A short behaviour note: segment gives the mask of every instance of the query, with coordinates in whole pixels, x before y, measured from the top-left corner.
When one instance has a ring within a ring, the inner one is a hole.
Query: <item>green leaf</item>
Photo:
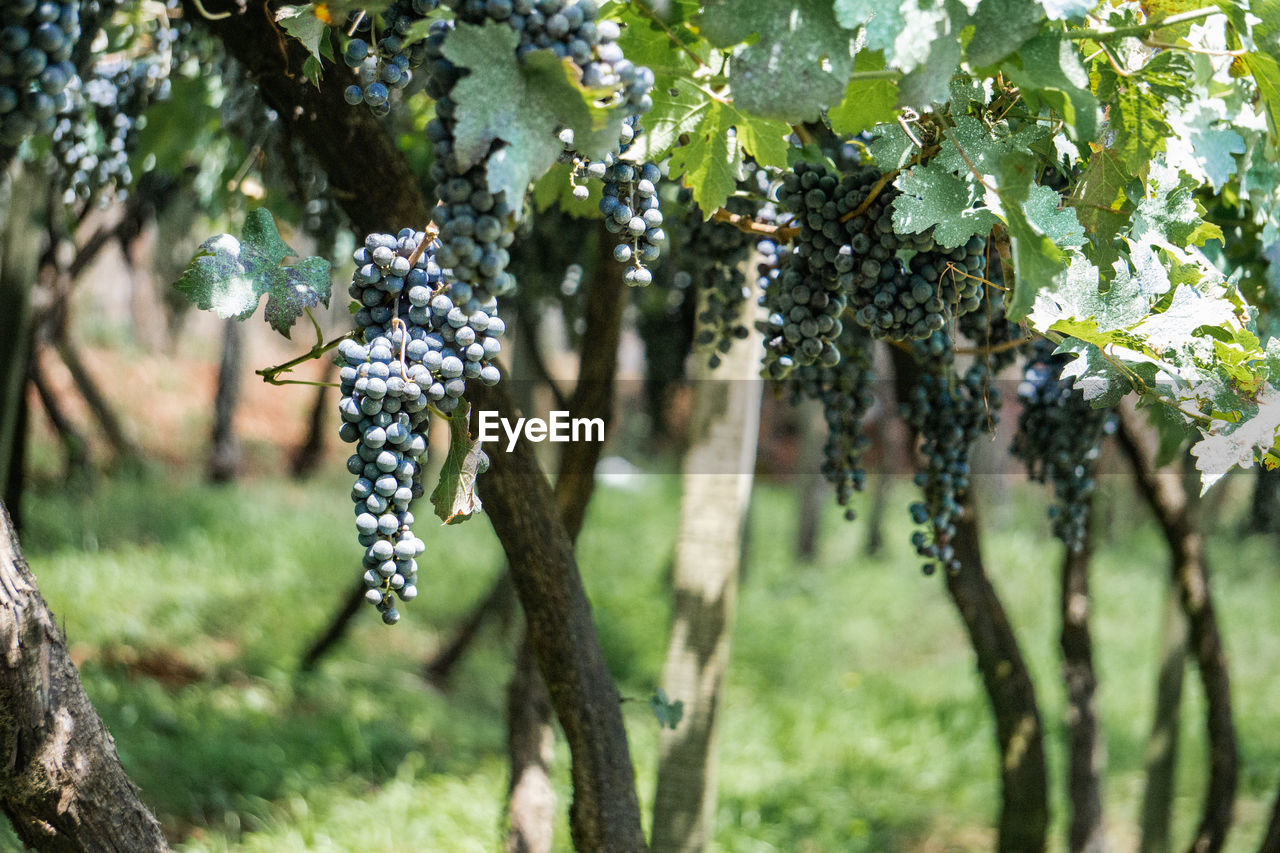
[[[696,121],[688,132],[688,144],[672,150],[669,173],[672,178],[683,176],[684,183],[692,189],[695,200],[707,215],[723,206],[728,197],[735,189],[745,155],[751,155],[760,165],[785,166],[787,161],[789,125],[779,121],[755,118],[738,109],[733,103],[708,99],[698,104]],[[645,155],[652,158],[652,151]]]
[[[855,59],[855,75],[850,79],[841,103],[829,110],[828,115],[833,131],[841,135],[856,135],[881,123],[895,120],[899,86],[895,80],[883,78],[860,78],[856,76],[858,72],[869,72],[882,71],[885,67],[882,52],[865,50],[858,53]]]
[[[1038,33],[1044,10],[1035,0],[981,0],[972,19],[974,34],[966,49],[969,62],[978,67],[991,65],[1021,48],[1023,44]]]
[[[441,468],[438,483],[430,497],[437,516],[447,525],[462,523],[483,508],[475,488],[482,450],[479,442],[470,437],[469,426],[470,403],[463,401],[449,418],[450,443],[447,457]]]
[[[328,27],[315,16],[313,3],[302,6],[285,5],[277,10],[275,21],[291,36],[302,44],[308,52],[309,56],[303,67],[304,75],[318,88],[322,73],[322,50],[328,47]]]
[[[854,34],[837,25],[830,0],[793,0],[787,3],[761,2],[757,0],[713,0],[704,4],[698,23],[701,34],[716,47],[735,47],[731,83],[735,104],[742,110],[763,117],[795,123],[816,119],[821,110],[840,101],[853,66]]]
[[[1097,132],[1099,105],[1091,90],[1088,73],[1080,59],[1077,46],[1073,42],[1046,32],[1023,44],[1019,52],[1010,58],[1003,67],[1032,111],[1037,112],[1041,106],[1047,106],[1062,118],[1068,135],[1079,145],[1093,142]]]
[[[901,191],[894,201],[893,227],[900,233],[918,233],[934,228],[933,235],[937,243],[944,248],[954,248],[963,244],[973,235],[986,235],[1000,220],[991,210],[974,206],[977,199],[973,183],[960,179],[935,161],[923,167],[918,166],[898,177],[896,185]]]
[[[1127,225],[1133,206],[1124,188],[1135,178],[1125,167],[1121,158],[1113,151],[1099,150],[1093,153],[1070,202],[1076,209],[1078,219],[1090,237],[1095,250],[1094,255],[1097,262],[1108,265],[1116,258],[1115,239]]]
[[[1199,185],[1193,178],[1170,169],[1157,168],[1153,170],[1151,183],[1156,191],[1140,202],[1132,217],[1131,235],[1136,239],[1157,239],[1167,241],[1181,247],[1192,245],[1201,246],[1209,239],[1224,240],[1220,226],[1204,220],[1205,211],[1195,195]]]
[[[916,153],[916,145],[898,123],[883,124],[877,128],[872,140],[867,147],[875,163],[882,171],[887,172],[903,168]]]
[[[1021,207],[1029,224],[1049,238],[1056,247],[1080,247],[1086,242],[1085,233],[1073,208],[1059,208],[1060,194],[1047,186],[1036,185],[1031,187],[1027,198]]]
[[[458,24],[445,41],[442,52],[453,64],[471,71],[453,87],[457,121],[454,154],[460,169],[464,170],[486,159],[490,192],[506,192],[509,198],[522,198],[531,183],[553,166],[563,148],[555,132],[562,127],[573,130],[575,148],[588,158],[599,159],[616,144],[622,117],[620,109],[602,109],[591,102],[602,93],[586,91],[580,86],[578,73],[570,58],[559,59],[549,49],[530,52],[521,65],[514,55],[520,36],[504,23],[490,22],[482,26]]]
[[[247,215],[241,241],[226,233],[204,241],[182,277],[173,286],[202,310],[213,310],[220,318],[244,320],[254,312],[263,294],[267,295],[266,319],[274,329],[288,338],[293,324],[306,308],[319,304],[328,306],[331,292],[330,263],[323,258],[309,257],[292,266],[281,266],[284,259],[297,255],[281,238],[271,215],[265,208],[257,208]]]
[[[668,728],[675,730],[683,717],[683,700],[670,701],[665,692],[662,688],[658,688],[650,699],[650,708],[658,722],[660,728]]]

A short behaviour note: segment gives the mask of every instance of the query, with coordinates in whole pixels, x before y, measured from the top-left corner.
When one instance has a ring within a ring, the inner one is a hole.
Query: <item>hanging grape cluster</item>
[[[56,116],[69,108],[71,99],[67,89],[78,76],[71,60],[81,34],[79,0],[3,0],[0,4],[0,145],[15,147],[34,134],[52,132],[56,123]]]
[[[827,429],[821,474],[835,488],[837,501],[845,510],[845,519],[854,520],[856,513],[849,505],[854,493],[862,491],[867,475],[859,462],[871,443],[865,431],[865,417],[875,403],[872,340],[866,332],[853,324],[846,324],[835,344],[841,356],[837,363],[829,366],[819,363],[796,367],[785,381],[793,403],[806,399],[819,401]]]
[[[1054,534],[1072,550],[1080,550],[1084,545],[1090,498],[1097,487],[1093,469],[1100,453],[1102,441],[1112,422],[1111,410],[1091,406],[1069,378],[1062,378],[1062,369],[1072,356],[1054,354],[1054,344],[1040,338],[1035,343],[1025,365],[1017,393],[1022,407],[1010,452],[1026,464],[1029,476],[1036,481],[1052,484],[1057,502],[1050,510]]]
[[[913,523],[927,527],[912,534],[912,543],[920,556],[925,558],[922,571],[931,575],[939,565],[954,573],[962,568],[951,543],[955,532],[955,522],[963,512],[962,502],[970,485],[972,449],[980,437],[994,429],[996,413],[1001,403],[999,392],[991,381],[992,375],[986,364],[977,360],[961,373],[956,370],[954,348],[945,331],[938,331],[924,341],[915,342],[912,347],[921,371],[902,408],[903,419],[919,436],[922,465],[915,474],[915,483],[923,490],[923,500],[911,504],[909,510]]]
[[[150,105],[169,96],[170,63],[161,57],[127,58],[105,57],[83,70],[83,77],[70,90],[70,104],[58,116],[52,132],[52,149],[66,203],[90,200],[101,192],[112,191],[121,197],[134,182],[130,161],[146,123],[145,112]]]
[[[839,361],[839,352],[833,343],[842,331],[841,315],[847,302],[840,290],[837,261],[843,235],[834,198],[840,179],[823,167],[802,162],[783,177],[778,197],[783,209],[792,215],[799,230],[791,250],[778,257],[777,275],[771,275],[760,301],[767,313],[762,328],[765,339],[764,374],[773,379],[784,379],[795,367],[817,363],[832,367]]]
[[[358,478],[351,496],[356,503],[358,539],[365,548],[364,573],[368,600],[378,607],[388,625],[398,620],[394,597],[407,601],[416,595],[416,557],[422,553],[422,542],[412,535],[410,502],[424,493],[419,479],[425,459],[429,415],[432,409],[447,415],[457,408],[471,379],[493,386],[501,377],[493,360],[499,354],[505,325],[497,313],[496,299],[480,299],[468,287],[449,281],[437,262],[439,246],[423,233],[404,228],[398,235],[371,234],[354,254],[355,270],[348,294],[361,305],[354,315],[358,338],[341,344],[341,438],[358,446],[347,467]],[[480,471],[487,469],[487,457],[480,453]]]
[[[349,30],[361,34],[347,42],[343,52],[344,63],[354,70],[357,82],[344,89],[344,99],[351,105],[366,104],[375,116],[386,116],[391,110],[391,91],[404,89],[413,80],[413,71],[422,65],[426,55],[426,46],[421,40],[406,46],[406,39],[413,24],[423,19],[438,6],[438,0],[397,0],[377,16],[362,12],[353,12]]]
[[[454,154],[457,103],[450,96],[456,83],[467,73],[443,56],[443,47],[455,22],[437,21],[431,27],[425,43],[428,95],[435,99],[436,116],[425,128],[435,154],[430,174],[439,187],[440,203],[432,214],[440,234],[439,262],[460,282],[469,282],[482,297],[504,295],[514,288],[514,279],[507,270],[518,201],[489,191],[486,160],[462,170]],[[615,23],[597,20],[597,7],[593,0],[493,0],[489,2],[445,0],[458,22],[480,25],[488,21],[504,22],[520,36],[515,56],[521,60],[532,50],[549,49],[559,56],[571,58],[581,69],[584,86],[620,87],[627,113],[639,113],[653,106],[647,92],[653,81],[652,73],[625,60],[615,40],[620,33]],[[635,186],[623,186],[621,171],[616,169],[615,199],[621,204],[624,196],[634,202],[633,210],[643,210],[634,220],[644,222],[643,213],[655,205],[645,191],[655,186],[638,167],[627,164],[633,171],[627,176]],[[628,277],[632,283],[643,283],[649,271],[641,269]],[[633,253],[644,254],[649,251],[633,238]],[[633,121],[625,125],[624,138],[634,133]],[[642,236],[651,236],[648,225]],[[662,235],[659,227],[651,235]],[[625,227],[633,228],[630,217]]]
[[[754,240],[751,236],[728,223],[704,219],[702,211],[691,203],[679,225],[680,245],[687,249],[677,258],[680,268],[675,275],[675,285],[696,300],[698,329],[694,341],[698,348],[709,353],[709,364],[713,369],[719,366],[722,354],[727,353],[735,340],[745,339],[750,331],[741,321],[742,305],[750,299],[752,292],[741,267],[750,254]],[[730,212],[752,217],[757,206],[746,199],[730,198],[725,206]]]

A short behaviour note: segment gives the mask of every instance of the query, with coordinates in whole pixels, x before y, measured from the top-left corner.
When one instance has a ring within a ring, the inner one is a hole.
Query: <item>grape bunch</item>
[[[388,625],[399,619],[394,600],[408,601],[416,596],[417,559],[425,547],[412,533],[411,502],[423,494],[420,478],[426,454],[429,416],[432,409],[447,415],[457,407],[470,378],[492,386],[501,378],[497,367],[489,362],[498,354],[505,325],[497,315],[496,301],[483,302],[464,292],[466,286],[449,282],[436,261],[438,245],[423,233],[406,228],[397,234],[370,234],[353,256],[356,266],[348,293],[362,306],[353,315],[358,337],[340,344],[341,439],[356,443],[356,452],[348,460],[348,470],[358,478],[352,491],[359,541],[366,549],[363,564],[367,599],[379,609]],[[480,453],[480,472],[488,468],[488,458]]]
[[[351,21],[353,31],[370,37],[354,37],[348,41],[343,53],[344,63],[355,71],[357,82],[344,89],[344,99],[351,105],[365,104],[379,117],[389,114],[391,91],[406,88],[413,78],[413,70],[421,66],[426,56],[426,45],[420,41],[405,46],[405,40],[413,24],[423,19],[438,6],[438,0],[396,0],[380,16],[380,26],[375,27],[375,17],[365,12],[354,12]],[[374,43],[369,43],[375,34],[381,34]]]
[[[52,134],[52,149],[66,200],[88,200],[104,190],[114,189],[121,195],[134,181],[129,161],[146,123],[145,111],[153,102],[167,98],[169,91],[169,64],[153,58],[137,59],[107,58],[85,69],[82,83],[71,90],[71,105],[59,115]]]
[[[995,427],[994,413],[1000,408],[1000,395],[991,382],[991,373],[983,362],[975,362],[959,375],[955,367],[953,347],[945,332],[936,332],[926,340],[913,343],[913,350],[922,369],[902,408],[903,419],[921,439],[922,466],[915,475],[915,482],[923,491],[923,500],[910,504],[909,511],[913,522],[927,527],[912,534],[912,543],[918,554],[926,559],[923,568],[924,574],[932,574],[939,565],[954,573],[962,568],[950,543],[955,531],[955,521],[963,511],[961,503],[969,487],[971,452],[977,440]]]
[[[623,279],[631,286],[643,286],[652,282],[652,274],[647,265],[657,262],[666,239],[657,188],[662,176],[660,168],[654,163],[635,164],[622,159],[641,130],[637,115],[633,114],[624,119],[616,149],[601,160],[592,161],[575,151],[573,132],[569,129],[561,130],[560,139],[564,147],[559,158],[561,162],[572,163],[571,181],[575,198],[586,201],[590,194],[587,186],[578,182],[582,177],[603,181],[602,195],[599,207],[607,231],[620,237],[613,256],[620,263],[629,265]]]
[[[432,241],[412,264],[409,260],[426,235],[406,228],[396,236],[385,234],[368,235],[364,246],[353,253],[356,267],[348,293],[361,305],[352,318],[366,340],[382,336],[405,348],[410,376],[422,387],[427,401],[443,414],[451,414],[464,394],[467,380],[475,379],[488,386],[498,383],[501,371],[492,362],[500,352],[505,323],[499,316],[496,298],[482,297],[471,287],[451,278],[439,264],[439,244]]]
[[[866,332],[853,324],[846,324],[835,344],[841,356],[838,363],[829,366],[818,363],[796,367],[785,381],[793,403],[806,399],[817,400],[821,405],[827,430],[821,474],[835,487],[837,501],[845,510],[845,518],[852,521],[857,515],[849,505],[854,492],[861,492],[865,484],[866,474],[859,461],[871,443],[864,429],[865,417],[875,403],[872,340]]]
[[[961,316],[957,321],[957,330],[976,347],[983,363],[992,375],[1013,364],[1024,347],[1027,337],[1022,327],[1008,319],[1005,309],[1002,265],[1000,259],[994,255],[988,259],[985,280],[991,285],[983,288],[980,304],[977,308]]]
[[[893,340],[926,340],[953,319],[974,310],[979,305],[981,282],[979,274],[985,264],[986,239],[973,236],[965,245],[950,250],[936,245],[931,229],[917,234],[899,235],[894,231],[892,202],[899,193],[888,186],[871,198],[880,177],[874,170],[862,167],[841,181],[835,208],[845,226],[846,245],[841,249],[842,290],[847,293],[855,320],[877,338]]]
[[[834,199],[840,180],[822,166],[801,162],[783,177],[778,197],[783,209],[792,215],[799,231],[791,250],[780,257],[776,276],[770,279],[761,299],[768,315],[762,326],[765,338],[764,374],[770,378],[783,379],[794,367],[817,363],[833,367],[841,357],[833,342],[842,332],[841,314],[846,306],[846,295],[841,292],[839,273],[842,268],[840,247],[843,241],[843,228]]]
[[[1072,356],[1054,354],[1054,345],[1045,339],[1036,340],[1024,366],[1023,379],[1017,390],[1022,407],[1016,431],[1011,443],[1011,453],[1024,462],[1033,481],[1052,483],[1057,503],[1050,511],[1054,534],[1075,552],[1083,547],[1090,499],[1097,486],[1093,474],[1103,438],[1111,427],[1112,414],[1109,409],[1092,407],[1070,380],[1062,377],[1062,369]]]
[[[58,113],[68,110],[70,102],[69,86],[78,76],[71,59],[81,35],[79,2],[75,0],[0,0],[0,146],[16,147],[29,136],[53,131]]]
[[[441,20],[432,24],[424,44],[428,76],[426,93],[436,101],[436,117],[427,125],[426,133],[435,153],[430,175],[439,188],[440,201],[432,215],[440,234],[439,262],[459,281],[469,282],[481,297],[504,295],[514,289],[515,281],[507,270],[518,201],[488,191],[487,159],[463,169],[454,152],[457,105],[450,96],[455,84],[466,73],[443,56],[443,45],[455,24]],[[653,74],[627,61],[615,41],[620,33],[616,23],[598,20],[595,0],[444,0],[458,21],[470,24],[503,21],[520,35],[516,56],[521,60],[532,50],[551,49],[557,56],[571,58],[582,70],[584,86],[620,87],[622,101],[629,113],[643,112],[653,105],[647,93],[653,82]],[[640,210],[645,190],[654,185],[628,163],[630,182],[622,182],[623,164],[615,162],[617,182],[613,198],[620,206],[627,199],[634,201],[633,211]],[[637,239],[632,241],[632,254],[646,254],[649,250]],[[649,271],[643,269],[628,278],[633,283],[643,283]],[[647,227],[643,236],[660,236],[660,230]],[[622,137],[635,134],[633,124],[627,124]],[[633,220],[645,222],[643,215],[627,219],[628,234]],[[643,202],[645,211],[654,206],[651,200]]]
[[[429,412],[426,393],[410,368],[405,347],[397,347],[394,339],[379,335],[369,340],[367,346],[345,339],[338,350],[343,364],[340,371],[342,424],[338,433],[344,441],[356,444],[356,452],[348,459],[347,468],[356,478],[351,494],[355,507],[358,540],[365,549],[362,564],[367,600],[378,608],[384,622],[393,625],[401,618],[394,600],[409,601],[417,596],[417,559],[425,550],[425,544],[412,533],[411,502],[423,492],[417,478],[426,459]],[[415,364],[419,375],[426,369]]]
[[[728,352],[735,340],[746,339],[750,330],[740,320],[743,304],[749,300],[752,292],[741,269],[752,248],[752,237],[728,223],[705,220],[697,207],[691,204],[680,224],[681,236],[680,245],[689,248],[679,258],[682,268],[676,274],[675,285],[698,295],[698,331],[693,342],[701,349],[710,352],[709,363],[713,369],[719,366],[722,354]],[[750,202],[732,197],[727,204],[729,211],[749,215]]]
[[[661,177],[660,169],[653,163],[636,165],[618,158],[607,165],[603,178],[604,184],[600,208],[607,230],[621,238],[614,250],[614,257],[619,263],[630,264],[624,273],[625,283],[634,286],[648,285],[652,280],[652,272],[645,266],[658,260],[665,237],[663,218],[657,195],[657,184]]]

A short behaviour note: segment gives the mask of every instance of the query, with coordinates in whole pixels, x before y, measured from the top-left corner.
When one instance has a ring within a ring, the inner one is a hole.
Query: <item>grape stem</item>
[[[413,251],[408,259],[409,264],[411,268],[415,266],[428,245],[438,236],[438,227],[433,223],[429,223],[424,230],[424,238]]]
[[[1127,37],[1143,36],[1155,30],[1181,23],[1202,19],[1217,14],[1225,14],[1217,6],[1203,8],[1164,17],[1141,24],[1119,27],[1102,26],[1091,28],[1066,29],[1059,34],[1060,38],[1070,40],[1091,40],[1096,42],[1113,41]]]
[[[305,353],[280,365],[259,369],[254,372],[263,377],[264,382],[275,385],[297,384],[324,387],[338,387],[338,383],[291,379],[278,379],[279,374],[290,372],[295,367],[310,360],[317,359],[327,352],[337,347],[343,340],[353,337],[354,331],[348,332],[336,338],[326,342],[321,328],[308,307],[304,312],[311,321],[317,336],[316,344]]]
[[[720,208],[713,212],[711,219],[720,222],[726,223],[746,233],[770,238],[783,242],[789,242],[799,234],[799,228],[793,227],[774,225],[758,221],[748,216],[733,213],[724,208]]]

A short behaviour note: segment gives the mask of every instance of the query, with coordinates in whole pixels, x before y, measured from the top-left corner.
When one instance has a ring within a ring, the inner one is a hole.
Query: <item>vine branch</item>
[[[733,213],[723,208],[718,208],[711,216],[712,220],[729,224],[745,233],[767,237],[783,242],[789,242],[799,234],[799,227],[773,225],[756,220],[748,216]]]
[[[1207,7],[1163,17],[1146,23],[1119,27],[1102,26],[1090,28],[1067,29],[1059,34],[1060,38],[1070,40],[1090,40],[1101,43],[1118,40],[1122,38],[1142,36],[1159,29],[1181,23],[1202,19],[1217,14],[1224,14],[1220,7]]]

